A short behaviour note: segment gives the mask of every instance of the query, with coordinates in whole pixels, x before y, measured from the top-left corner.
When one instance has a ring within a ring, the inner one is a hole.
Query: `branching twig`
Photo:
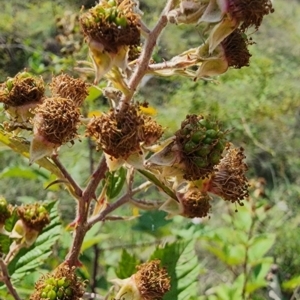
[[[88,220],[87,224],[87,228],[89,229],[96,223],[105,219],[107,215],[118,208],[126,203],[130,200],[130,194],[127,193],[125,194],[115,202],[109,205],[98,215],[92,217]]]
[[[65,168],[58,158],[57,155],[52,155],[51,159],[59,169],[64,176],[67,180],[67,182],[71,185],[74,190],[74,192],[77,197],[81,197],[82,195],[82,190],[72,177],[71,175]]]
[[[137,87],[144,76],[148,68],[149,62],[152,56],[153,50],[156,45],[157,40],[162,31],[167,24],[168,23],[167,14],[173,7],[174,0],[169,0],[166,5],[155,27],[149,34],[139,59],[138,64],[131,77],[128,84],[130,90],[128,94],[123,96],[120,101],[119,105],[119,109],[122,110],[126,107],[126,105],[131,99],[135,92]]]
[[[96,198],[95,193],[100,181],[104,178],[107,167],[106,162],[104,156],[103,156],[98,166],[93,174],[91,179],[89,183],[85,189],[82,194],[82,200],[78,204],[75,229],[74,233],[73,242],[69,252],[67,255],[66,260],[70,266],[78,266],[79,262],[78,263],[78,259],[80,252],[81,246],[83,242],[86,233],[90,227],[88,227],[87,222],[89,207],[90,202],[94,198]]]
[[[92,177],[89,183],[83,192],[83,196],[82,194],[83,199],[87,202],[90,202],[95,196],[95,192],[99,184],[99,183],[104,177],[107,170],[107,168],[106,161],[104,156],[102,156],[101,160],[98,166],[92,175]]]
[[[7,266],[4,262],[2,258],[0,258],[0,269],[2,270],[2,274],[0,274],[0,281],[3,281],[4,283],[7,287],[10,293],[14,298],[16,300],[21,300],[17,292],[13,286],[8,273]]]

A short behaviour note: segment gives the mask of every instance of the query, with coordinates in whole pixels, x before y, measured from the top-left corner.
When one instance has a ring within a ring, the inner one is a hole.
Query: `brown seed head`
[[[220,43],[224,51],[225,57],[228,63],[228,66],[237,69],[239,69],[245,66],[249,66],[249,62],[251,55],[247,47],[248,45],[252,43],[253,42],[248,41],[246,35],[242,33],[238,28],[234,31]]]
[[[124,0],[122,1],[117,1],[117,6],[111,6],[107,1],[103,1],[91,9],[80,17],[80,22],[83,33],[89,40],[93,40],[103,45],[105,51],[116,53],[121,46],[132,46],[139,45],[140,41],[140,27],[139,22],[140,18],[138,14],[134,13],[133,10],[135,3],[130,0]]]
[[[253,25],[256,30],[260,27],[264,16],[274,12],[271,0],[227,0],[227,11],[233,18],[242,23],[240,27],[243,32]]]
[[[165,268],[160,267],[160,260],[154,260],[149,262],[148,262],[138,266],[138,272],[134,276],[137,285],[141,295],[144,300],[159,300],[163,299],[164,294],[169,291],[171,287],[170,282],[170,278]]]
[[[108,114],[104,114],[99,117],[94,118],[87,127],[86,136],[95,137],[98,148],[115,158],[122,158],[126,159],[130,154],[140,151],[140,137],[143,133],[144,120],[138,115],[138,108],[135,106],[130,106],[126,111],[118,112],[111,110]]]
[[[160,139],[163,133],[163,129],[162,126],[157,123],[152,117],[141,114],[140,117],[143,120],[142,133],[140,137],[141,142],[144,142],[145,145],[148,146],[152,145]]]
[[[0,97],[0,102],[3,102],[5,105],[5,107],[17,107],[38,102],[43,98],[45,89],[44,84],[42,77],[35,77],[26,72],[22,72],[17,74],[14,78],[10,78],[1,86]]]
[[[240,205],[244,205],[240,201],[249,196],[249,190],[248,192],[249,184],[247,178],[246,179],[245,174],[248,168],[246,164],[242,161],[246,158],[245,157],[243,148],[230,148],[223,159],[221,159],[220,163],[215,167],[215,171],[210,181],[210,186],[207,191],[217,194],[225,200],[233,203],[237,201]]]
[[[33,121],[34,130],[35,134],[40,134],[45,140],[49,142],[57,145],[61,145],[68,142],[73,140],[77,135],[77,130],[79,122],[80,112],[78,108],[72,100],[58,97],[48,98],[40,105],[36,109],[36,113],[35,117]]]
[[[50,87],[52,94],[52,96],[70,99],[79,107],[81,105],[88,94],[87,84],[82,80],[80,79],[76,79],[66,74],[62,74],[54,77],[53,76],[51,84],[50,82]]]
[[[182,215],[188,218],[192,218],[199,217],[199,218],[206,217],[209,213],[211,207],[210,203],[211,197],[206,193],[202,192],[198,189],[196,188],[192,188],[185,193],[179,197],[179,201],[180,201],[183,207],[183,213]]]

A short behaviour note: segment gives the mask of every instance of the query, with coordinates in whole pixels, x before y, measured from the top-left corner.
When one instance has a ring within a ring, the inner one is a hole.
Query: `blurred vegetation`
[[[253,37],[256,44],[251,46],[251,67],[240,70],[230,70],[226,74],[211,81],[192,81],[180,78],[165,78],[149,77],[135,98],[140,101],[147,101],[158,110],[157,120],[166,128],[165,136],[169,136],[177,129],[187,113],[209,114],[220,120],[230,131],[231,140],[237,145],[245,148],[249,167],[248,177],[253,179],[253,193],[254,209],[247,205],[234,214],[225,204],[219,203],[218,209],[212,212],[210,219],[197,224],[179,217],[171,221],[165,221],[163,213],[139,212],[143,217],[129,222],[105,223],[101,229],[97,225],[88,235],[81,259],[85,267],[81,269],[81,275],[90,282],[90,289],[94,291],[107,291],[109,286],[108,279],[112,278],[124,248],[129,252],[134,264],[134,255],[141,260],[146,259],[160,243],[189,239],[196,245],[198,259],[200,263],[199,283],[194,294],[200,293],[202,299],[237,299],[234,292],[244,288],[243,267],[245,240],[252,223],[251,238],[257,239],[258,246],[249,270],[247,282],[253,284],[246,292],[254,299],[267,299],[269,284],[265,279],[273,263],[278,266],[278,276],[282,291],[281,299],[296,299],[300,283],[300,205],[300,108],[299,104],[300,52],[300,2],[295,0],[275,0],[275,13],[266,18],[258,33]],[[48,78],[63,71],[77,76],[81,73],[73,71],[77,60],[87,60],[87,51],[79,31],[76,16],[82,5],[91,6],[95,1],[59,1],[12,0],[2,3],[0,14],[0,83],[24,68]],[[68,194],[57,185],[45,190],[46,185],[51,182],[51,175],[36,167],[28,168],[28,161],[0,146],[0,193],[12,203],[39,200],[59,200],[59,214],[65,216],[62,220],[65,227],[72,219],[74,206]],[[202,40],[200,28],[170,25],[165,31],[157,47],[154,59],[161,62],[188,48],[197,46]],[[99,154],[90,155],[86,142],[74,145],[71,157],[69,149],[64,149],[61,158],[79,183],[88,178],[93,160],[98,160]],[[19,284],[19,291],[27,296],[40,274],[51,268],[63,259],[70,244],[70,231],[64,231],[49,262]],[[146,17],[145,22],[151,26],[155,21],[164,1],[139,1]],[[102,110],[108,107],[104,96],[96,95],[87,105],[86,110]],[[122,212],[130,216],[138,214],[129,206]],[[149,189],[147,197],[156,200],[157,192],[153,189]]]

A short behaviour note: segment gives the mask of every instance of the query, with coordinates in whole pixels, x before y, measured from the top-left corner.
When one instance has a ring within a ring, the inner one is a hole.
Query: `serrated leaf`
[[[118,278],[123,279],[128,278],[132,275],[137,272],[136,266],[140,264],[141,263],[140,261],[134,254],[132,255],[125,250],[127,249],[123,249],[121,256],[121,258],[117,268],[116,268],[115,272]]]
[[[51,220],[50,224],[46,227],[38,237],[34,244],[29,248],[25,248],[21,249],[8,266],[9,273],[13,282],[19,281],[27,274],[42,264],[51,254],[51,248],[60,236],[61,230],[61,226],[58,215],[57,210],[57,202],[52,202],[45,205],[46,209],[50,211],[50,216]]]
[[[0,234],[0,254],[2,253],[7,254],[9,252],[9,248],[11,243],[11,239],[6,235]]]
[[[16,209],[14,209],[10,217],[11,218],[8,218],[5,222],[5,229],[10,232],[11,232],[14,226],[18,219],[18,215]]]
[[[193,241],[177,242],[171,244],[167,244],[164,248],[157,248],[151,256],[151,260],[156,259],[160,260],[162,266],[166,267],[168,273],[171,278],[171,290],[162,298],[165,300],[184,300],[196,296],[197,292],[197,287],[198,277],[200,273],[201,268],[194,250],[194,245]]]

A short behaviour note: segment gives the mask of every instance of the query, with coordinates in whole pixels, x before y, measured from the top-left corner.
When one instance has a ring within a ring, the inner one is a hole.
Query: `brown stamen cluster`
[[[78,106],[82,106],[81,105],[88,94],[87,84],[82,80],[80,79],[76,79],[66,74],[62,74],[60,75],[52,78],[52,82],[50,83],[50,87],[52,94],[52,96],[70,99]]]
[[[40,134],[46,141],[57,145],[61,145],[68,142],[73,140],[77,135],[77,130],[79,122],[80,113],[79,109],[72,100],[64,98],[56,97],[45,99],[43,103],[37,107],[36,112],[35,118],[33,119],[34,131],[36,134]]]
[[[248,192],[249,184],[247,178],[246,179],[245,174],[248,169],[247,165],[243,161],[245,157],[243,148],[230,148],[225,156],[215,168],[215,171],[211,179],[210,184],[209,191],[218,195],[224,199],[233,203],[238,201],[238,204],[243,205],[240,201],[249,196],[249,190]]]
[[[0,92],[0,102],[4,102],[5,108],[10,107],[17,107],[22,106],[28,104],[35,103],[40,101],[44,95],[45,88],[43,79],[41,78],[31,76],[28,72],[23,72],[18,74],[13,78],[8,79],[3,85],[2,83],[2,88]]]
[[[35,289],[34,293],[30,296],[30,300],[40,300],[44,299],[47,300],[51,299],[62,300],[78,300],[82,299],[84,292],[85,285],[80,278],[76,276],[75,271],[75,267],[71,267],[66,263],[64,263],[59,266],[52,272],[48,274],[37,281],[35,285]]]
[[[228,63],[228,66],[237,69],[239,69],[245,66],[249,66],[249,62],[251,55],[247,47],[252,42],[249,42],[244,34],[238,29],[234,31],[227,37],[221,42],[221,47],[222,46],[225,53],[225,56]]]
[[[141,114],[140,116],[143,121],[142,133],[142,137],[139,138],[144,142],[145,146],[149,146],[153,144],[158,141],[161,137],[163,133],[163,129],[162,126],[157,123],[152,117]]]
[[[199,191],[199,190],[195,188],[186,192],[180,199],[180,201],[183,206],[183,216],[190,218],[191,218],[200,217],[198,218],[206,217],[209,213],[211,207],[210,202],[211,198],[207,193]]]
[[[257,30],[260,26],[262,22],[264,16],[274,12],[271,0],[228,0],[228,11],[232,17],[242,23],[240,27],[243,32],[247,30],[249,27],[253,26]]]
[[[133,12],[133,10],[135,3],[130,0],[119,1],[116,1],[116,5],[111,6],[108,2],[104,1],[91,9],[80,17],[80,22],[84,35],[90,39],[98,42],[103,45],[105,51],[116,53],[121,46],[135,46],[140,44],[140,34],[139,15]]]
[[[36,231],[41,232],[45,226],[49,224],[50,223],[50,219],[49,214],[45,207],[37,203],[34,204],[24,205],[18,207],[17,209],[17,213],[20,218],[28,228]]]
[[[86,136],[95,137],[98,148],[115,158],[126,158],[133,153],[142,151],[139,144],[143,142],[147,144],[156,140],[162,135],[162,128],[152,119],[140,113],[138,106],[130,106],[127,110],[119,112],[112,110],[107,114],[104,114],[99,117],[93,118],[87,127]]]
[[[138,266],[138,272],[134,276],[137,286],[141,295],[144,300],[150,300],[154,299],[159,300],[163,299],[164,294],[169,291],[171,287],[170,282],[170,278],[165,268],[160,267],[160,260],[154,260],[149,262],[148,262]]]

